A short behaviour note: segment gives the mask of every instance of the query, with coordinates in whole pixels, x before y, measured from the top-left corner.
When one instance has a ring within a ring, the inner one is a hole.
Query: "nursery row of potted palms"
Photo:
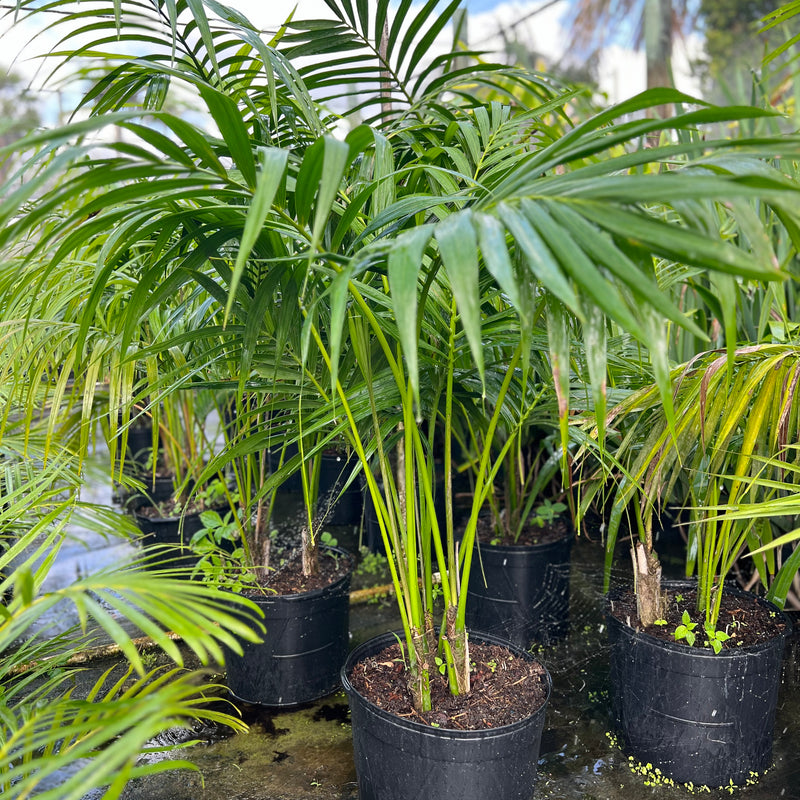
[[[611,553],[620,511],[641,494],[646,513],[678,484],[677,463],[690,428],[701,434],[689,480],[707,507],[739,501],[757,485],[777,491],[772,474],[753,479],[753,440],[766,440],[741,412],[717,433],[740,356],[735,350],[737,298],[784,283],[796,244],[799,191],[775,160],[797,151],[794,137],[714,138],[715,125],[766,120],[771,113],[748,107],[712,108],[671,90],[656,90],[573,122],[583,93],[543,76],[483,61],[457,47],[427,58],[458,5],[431,2],[422,10],[328,0],[329,21],[290,22],[270,41],[237,11],[214,3],[115,3],[103,11],[60,0],[45,4],[20,2],[22,12],[58,11],[66,52],[102,56],[107,64],[80,103],[89,116],[24,140],[29,154],[1,208],[0,248],[23,247],[19,259],[37,282],[70,264],[92,265],[84,303],[73,309],[64,351],[80,382],[85,422],[96,410],[95,377],[107,379],[111,441],[139,402],[153,412],[185,391],[201,390],[216,396],[226,442],[195,475],[195,494],[221,475],[229,513],[239,547],[207,556],[206,578],[220,588],[258,588],[268,571],[270,497],[293,470],[299,468],[305,503],[294,597],[328,591],[319,570],[332,569],[339,605],[347,615],[345,557],[321,554],[315,491],[319,460],[329,447],[345,447],[356,459],[348,480],[363,480],[377,518],[398,602],[402,630],[351,653],[342,675],[353,713],[355,753],[362,799],[418,797],[419,758],[433,749],[426,793],[456,789],[475,798],[500,785],[487,767],[498,747],[519,763],[502,762],[503,796],[530,798],[550,681],[544,669],[521,650],[468,630],[468,591],[479,571],[478,531],[485,511],[515,541],[540,504],[534,493],[556,475],[577,521],[586,503],[569,482],[576,441],[592,459],[584,468],[624,476],[612,519]],[[664,326],[706,340],[707,329],[681,305],[684,288],[704,284],[709,317],[722,323],[729,352],[701,371],[695,363],[672,375]],[[697,546],[702,604],[718,590],[743,540],[758,547],[753,526],[704,519],[719,545]],[[481,686],[507,674],[536,690],[523,710],[459,731]],[[635,588],[656,601],[656,622],[662,619],[660,576],[645,521]],[[786,399],[771,412],[773,445],[796,421],[790,353],[781,362]],[[615,379],[619,366],[610,335],[645,348],[649,358],[629,386]],[[409,700],[399,717],[368,691],[397,666]],[[676,393],[682,378],[705,398],[714,380],[720,385],[711,425],[704,406],[692,417],[692,395]],[[455,472],[472,475],[472,494],[460,521],[453,512]],[[724,492],[726,463],[714,463],[704,436],[741,455]],[[542,429],[554,435],[533,481],[524,462]],[[191,121],[165,110],[170,95],[193,97]],[[639,389],[608,414],[610,380],[616,393]],[[667,120],[644,115],[669,102],[678,110]],[[768,446],[762,456],[783,477],[787,468]],[[288,457],[267,470],[267,452],[276,448]],[[775,597],[795,562],[791,559],[772,589]],[[591,417],[593,429],[575,426],[576,411]],[[267,609],[275,599],[263,588],[258,603]],[[301,641],[300,652],[329,646]],[[754,770],[769,756],[761,746]],[[668,289],[670,267],[680,280]],[[645,147],[659,131],[662,144]]]

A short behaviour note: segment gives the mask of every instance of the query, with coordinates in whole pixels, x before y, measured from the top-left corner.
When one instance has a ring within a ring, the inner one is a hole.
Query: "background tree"
[[[24,80],[21,76],[5,68],[0,68],[0,147],[8,145],[34,129],[40,124],[40,115],[37,106],[37,100],[25,85]],[[10,170],[10,162],[0,162],[0,181],[4,180]]]
[[[705,82],[704,90],[709,99],[717,100],[734,98],[738,101],[749,101],[752,71],[760,64],[766,50],[777,46],[783,38],[780,30],[761,31],[759,21],[782,5],[778,0],[701,0],[700,13],[705,31],[705,58],[697,64],[698,73]]]
[[[596,54],[623,31],[628,31],[628,39],[636,49],[645,48],[647,65],[646,88],[672,86],[671,58],[674,42],[678,34],[692,24],[692,17],[688,0],[587,0],[578,0],[571,18],[573,33],[571,46],[585,54]]]
[[[577,0],[570,21],[573,31],[571,46],[585,59],[596,55],[614,40],[645,50],[647,66],[646,84],[648,88],[672,85],[671,59],[676,39],[696,29],[705,33],[705,55],[693,66],[704,83],[704,91],[709,100],[719,101],[733,97],[739,102],[749,102],[751,81],[748,74],[760,65],[765,49],[774,48],[780,41],[780,31],[759,32],[759,21],[782,5],[780,0],[700,0],[699,4],[683,0]]]

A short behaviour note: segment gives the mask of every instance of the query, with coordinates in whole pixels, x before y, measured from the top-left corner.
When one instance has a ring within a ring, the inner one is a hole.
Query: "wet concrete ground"
[[[540,656],[552,674],[554,687],[546,718],[535,798],[558,800],[639,800],[643,798],[684,799],[691,795],[685,789],[659,785],[631,770],[628,759],[613,742],[608,712],[606,639],[600,612],[600,546],[580,539],[573,550],[572,625],[567,641],[542,649]],[[157,776],[128,787],[124,800],[355,800],[358,796],[352,760],[352,750],[346,698],[340,691],[320,701],[291,711],[269,711],[246,706],[242,710],[251,732],[201,744],[181,753],[197,766],[199,773],[182,772]],[[744,800],[800,800],[800,656],[800,641],[796,638],[787,650],[775,738],[775,766],[755,785],[733,791]],[[376,606],[355,606],[352,610],[351,628],[354,644],[372,636],[379,625],[392,626],[395,611],[385,600]],[[730,796],[729,791],[695,791],[714,800]]]
[[[195,731],[199,743],[162,758],[175,757],[192,761],[197,771],[182,770],[153,776],[130,784],[123,795],[126,800],[354,800],[358,798],[346,698],[341,691],[314,703],[291,710],[277,711],[244,705],[239,709],[250,727],[249,733],[230,735],[222,731]],[[607,645],[602,616],[602,546],[579,537],[573,549],[570,634],[564,642],[541,649],[539,656],[553,676],[553,694],[547,711],[535,798],[559,800],[639,800],[646,797],[673,800],[690,796],[685,789],[656,784],[632,770],[627,757],[614,744],[608,710]],[[774,752],[775,766],[755,785],[733,791],[744,800],[800,800],[800,636],[796,633],[786,652],[776,728]],[[136,551],[115,541],[82,541],[78,531],[74,542],[63,550],[50,584],[71,580],[77,574],[130,557]],[[393,598],[351,606],[351,642],[353,646],[376,634],[399,627]],[[713,788],[699,793],[714,800],[731,795]],[[91,665],[87,678],[108,667],[108,659]],[[55,626],[67,625],[69,620],[51,620]],[[175,738],[183,740],[188,734],[176,730]]]

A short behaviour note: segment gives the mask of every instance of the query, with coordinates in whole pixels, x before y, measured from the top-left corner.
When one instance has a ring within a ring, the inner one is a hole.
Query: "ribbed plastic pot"
[[[370,551],[382,555],[386,554],[377,513],[369,488],[365,484],[361,490],[363,509],[363,546],[367,547]],[[439,524],[440,536],[444,537],[446,529],[445,516],[445,508],[443,480],[438,488],[434,506]]]
[[[266,449],[266,465],[269,472],[273,473],[278,471],[282,453],[282,447],[277,445],[273,448]],[[295,471],[280,485],[280,489],[284,492],[302,492],[302,482],[299,471]],[[285,464],[292,458],[297,455],[298,450],[296,445],[288,445],[283,454],[283,460]]]
[[[156,558],[158,568],[192,569],[197,565],[198,557],[188,545],[195,533],[202,529],[203,525],[199,513],[188,513],[181,517],[153,517],[134,511],[134,518],[144,537],[143,543],[146,547],[169,546],[170,550],[160,554]]]
[[[433,727],[393,715],[379,708],[354,689],[348,677],[354,665],[396,641],[395,635],[390,633],[373,638],[354,650],[343,667],[341,679],[350,704],[353,734],[353,745],[360,800],[419,800],[423,798],[452,797],[461,800],[531,800],[534,790],[541,738],[551,683],[548,673],[548,696],[543,705],[528,717],[516,723],[488,730],[467,731]],[[489,635],[471,634],[473,640],[509,645]],[[529,654],[512,647],[516,654],[532,659]]]
[[[610,643],[610,674],[613,714],[628,753],[640,762],[650,764],[675,781],[710,787],[741,785],[771,766],[773,733],[785,640],[791,631],[791,620],[773,605],[758,598],[759,604],[780,615],[786,625],[783,635],[761,645],[723,650],[717,655],[707,648],[694,647],[663,641],[632,628],[607,612]],[[674,587],[695,588],[689,583],[668,584]]]
[[[377,512],[374,505],[370,492],[365,488],[363,492],[364,502],[363,546],[367,547],[371,552],[385,555],[385,549],[381,535]]]
[[[334,499],[342,489],[347,478],[358,460],[354,458],[348,459],[340,453],[326,452],[321,456],[318,492],[319,502],[329,504],[325,509],[325,525],[358,525],[361,521],[363,510],[363,501],[360,478],[353,481],[338,499]],[[281,491],[288,493],[302,493],[302,480],[299,471],[289,476],[281,485]],[[281,452],[279,448],[267,451],[267,466],[272,473],[278,470]],[[291,445],[286,448],[285,461],[297,455],[297,445]]]
[[[482,545],[473,557],[473,567],[470,574],[466,612],[466,623],[469,629],[491,632],[526,650],[533,642],[546,644],[564,637],[568,633],[569,623],[570,559],[573,535],[556,541],[532,546]]]
[[[144,422],[138,422],[130,427],[128,431],[126,454],[126,458],[136,466],[138,472],[147,461],[151,454],[152,448],[153,431],[151,420]]]
[[[339,548],[327,548],[328,552],[347,560],[350,569],[346,575],[325,588],[295,595],[261,595],[251,598],[264,613],[263,623],[266,629],[262,643],[240,642],[244,652],[240,655],[226,648],[225,657],[228,689],[235,698],[246,703],[275,707],[291,706],[312,701],[336,691],[339,685],[339,673],[347,654],[349,638],[349,592],[353,561],[347,552]]]
[[[144,492],[133,491],[128,494],[125,499],[125,505],[129,508],[135,508],[148,501],[153,503],[157,503],[168,500],[171,498],[175,489],[174,480],[171,476],[157,476],[154,478],[151,474],[135,476],[144,484]]]
[[[330,508],[326,508],[325,525],[358,525],[361,521],[363,513],[363,496],[360,476],[356,479],[343,491],[344,484],[358,461],[354,458],[348,459],[345,455],[334,453],[324,453],[321,460],[319,484],[319,495],[320,503],[330,503]]]

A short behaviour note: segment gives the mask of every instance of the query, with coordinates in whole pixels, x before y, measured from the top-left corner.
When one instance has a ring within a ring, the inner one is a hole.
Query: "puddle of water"
[[[347,702],[344,693],[340,692],[317,703],[289,711],[273,712],[244,707],[243,716],[250,726],[250,733],[226,737],[182,751],[180,755],[191,760],[200,772],[185,771],[143,779],[128,787],[123,797],[129,800],[167,798],[171,800],[203,800],[207,798],[225,798],[229,800],[294,800],[298,798],[314,798],[318,800],[338,800],[357,797]]]

